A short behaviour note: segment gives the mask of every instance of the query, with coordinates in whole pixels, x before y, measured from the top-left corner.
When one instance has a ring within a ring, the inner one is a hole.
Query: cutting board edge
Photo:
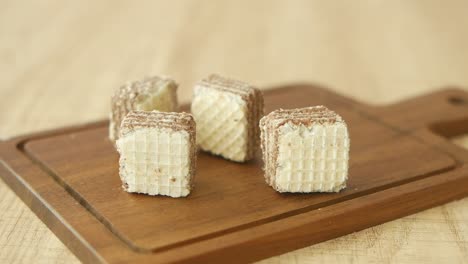
[[[96,262],[94,261],[106,262],[113,258],[108,258],[106,254],[100,254],[93,248],[87,247],[83,241],[79,241],[69,229],[67,234],[63,233],[66,228],[60,221],[60,216],[53,212],[53,207],[47,206],[41,203],[39,194],[35,192],[32,194],[26,185],[20,186],[27,182],[18,174],[10,172],[0,174],[4,180],[20,197],[47,225],[55,234],[61,238],[70,249],[84,261]],[[0,152],[2,156],[9,151],[11,151],[11,145],[20,145],[29,140],[42,137],[46,137],[53,134],[59,134],[77,130],[86,129],[93,126],[107,124],[107,121],[98,121],[76,126],[55,129],[47,131],[16,137],[9,140],[0,142]],[[438,197],[439,201],[431,201],[431,204],[428,203],[424,208],[428,208],[440,204],[468,195],[466,190],[462,190],[456,197],[442,199]],[[421,210],[424,207],[418,207],[408,211],[405,215]],[[460,178],[455,182],[466,183],[466,173],[462,178]],[[2,162],[3,171],[9,169],[3,165],[7,163],[2,158]],[[52,219],[56,222],[50,223],[43,219]],[[406,184],[397,187],[401,188],[410,186],[410,184]],[[462,167],[459,167],[449,172],[459,171]],[[437,185],[434,185],[433,188],[437,190]],[[418,185],[412,181],[411,185]],[[290,248],[284,251],[288,251],[295,248]],[[10,179],[5,175],[10,174]],[[248,260],[259,259],[256,257]],[[44,209],[47,212],[39,212]],[[191,259],[195,261],[198,257]],[[274,254],[282,253],[278,251]],[[383,222],[389,221],[385,219]],[[384,191],[378,193],[380,194],[384,192]]]
[[[404,184],[370,194],[375,197],[385,198],[386,194],[411,189],[415,196],[418,192],[433,193],[440,190],[439,185],[444,186],[448,184],[456,189],[448,192],[449,196],[436,196],[436,199],[427,199],[415,207],[408,204],[409,208],[404,208],[398,215],[363,224],[358,221],[348,230],[335,230],[333,235],[322,236],[327,233],[323,230],[309,238],[307,243],[296,243],[292,239],[286,247],[284,243],[287,239],[273,240],[282,245],[275,249],[261,250],[257,251],[258,254],[244,254],[239,259],[239,254],[252,245],[252,234],[256,235],[256,239],[263,239],[257,229],[263,229],[266,225],[258,226],[236,233],[231,233],[224,236],[212,238],[213,240],[230,241],[226,236],[241,236],[244,242],[240,243],[237,238],[231,253],[237,256],[236,260],[251,261],[258,260],[275,254],[279,254],[311,244],[322,242],[337,237],[354,232],[432,207],[438,205],[468,196],[468,188],[462,188],[468,184],[468,166],[464,165],[450,170],[443,173]],[[40,193],[36,192],[34,186],[31,186],[2,159],[1,163],[4,173],[0,175],[7,184],[31,209],[64,243],[75,254],[84,262],[108,262],[113,258],[108,256],[109,252],[108,248],[101,248],[90,245],[86,239],[77,236],[78,231],[71,225],[64,223],[64,218],[53,207],[43,200]],[[132,251],[128,254],[133,258],[127,260],[127,262],[135,258],[141,261],[150,261],[155,255],[169,262],[193,262],[198,263],[219,260],[227,251],[223,250],[214,252],[207,247],[203,250],[197,249],[200,254],[196,255],[175,253],[171,250],[183,250],[194,251],[193,247],[197,248],[210,241],[210,239],[197,243],[175,248],[166,251],[150,254]],[[284,221],[290,221],[296,218],[308,219],[306,224],[313,226],[314,222],[310,220],[310,215],[319,213],[320,209],[293,216],[291,218],[283,219],[281,225],[274,228],[277,232],[282,231],[282,237],[292,232],[294,226],[290,225],[284,230]],[[331,210],[335,207],[351,205],[364,208],[369,204],[363,203],[369,195],[365,195],[325,207],[324,210]],[[402,199],[395,194],[394,199],[386,200],[387,206]],[[436,176],[439,180],[435,184],[432,178]],[[272,222],[267,225],[278,225],[278,222]],[[447,175],[454,175],[453,179],[448,179]],[[276,234],[268,234],[269,239]],[[460,174],[460,169],[465,173]],[[81,205],[76,205],[79,210]],[[246,240],[251,240],[247,244]],[[210,243],[220,243],[215,241]],[[64,198],[73,198],[69,196]],[[339,216],[342,218],[347,216]]]
[[[246,223],[241,226],[237,226],[224,230],[217,231],[203,235],[184,241],[176,242],[171,244],[159,246],[155,248],[149,248],[134,242],[129,238],[114,228],[110,222],[105,219],[88,201],[78,193],[70,190],[72,188],[57,175],[48,169],[46,165],[33,153],[28,152],[24,145],[20,149],[20,153],[23,155],[50,177],[74,199],[80,203],[91,215],[97,219],[117,237],[135,251],[142,252],[159,252],[166,249],[175,248],[188,244],[197,243],[206,239],[240,231],[254,228],[257,226],[275,221],[280,221],[289,217],[301,214],[305,212],[316,210],[318,208],[324,208],[336,204],[345,202],[379,192],[383,190],[403,185],[429,177],[454,170],[458,165],[452,157],[436,150],[433,150],[445,158],[446,164],[436,170],[421,174],[416,174],[410,178],[372,188],[359,193],[352,194],[344,197],[299,209],[292,211],[279,215],[260,220],[255,223]],[[101,129],[100,126],[93,129]],[[270,188],[265,184],[264,188]],[[427,147],[432,149],[430,146]]]

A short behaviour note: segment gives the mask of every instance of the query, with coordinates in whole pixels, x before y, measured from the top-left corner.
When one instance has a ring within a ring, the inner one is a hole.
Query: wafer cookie
[[[259,129],[258,124],[259,120],[263,115],[263,97],[261,91],[246,83],[239,81],[219,76],[214,74],[196,84],[191,109],[193,115],[197,123],[197,136],[198,144],[202,150],[207,151],[233,161],[242,162],[252,159],[259,146]]]
[[[279,192],[337,192],[345,187],[348,176],[348,165],[350,141],[346,124],[339,115],[323,106],[317,106],[297,109],[283,110],[276,110],[262,118],[260,122],[262,151],[263,155],[266,182]]]
[[[149,77],[142,80],[128,83],[118,88],[115,92],[111,99],[111,107],[109,131],[109,138],[114,141],[118,139],[121,122],[129,112],[135,110],[150,111],[155,110],[167,112],[173,112],[177,111],[177,98],[176,91],[178,86],[176,82],[172,79],[155,76],[153,77]]]
[[[121,126],[120,137],[117,141],[117,149],[120,154],[119,162],[120,166],[119,174],[125,191],[135,193],[142,193],[152,195],[164,195],[174,197],[183,197],[188,195],[191,189],[196,165],[196,127],[192,116],[187,113],[132,111],[124,119]]]

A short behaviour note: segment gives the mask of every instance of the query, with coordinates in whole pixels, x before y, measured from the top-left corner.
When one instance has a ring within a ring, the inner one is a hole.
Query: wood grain
[[[184,201],[163,197],[158,198],[122,192],[118,173],[118,155],[108,137],[108,122],[101,122],[15,138],[0,144],[0,175],[17,194],[80,259],[86,262],[119,263],[123,262],[206,263],[240,263],[254,261],[347,234],[460,198],[468,195],[468,151],[460,151],[447,139],[447,135],[456,136],[465,131],[468,113],[468,93],[455,89],[448,89],[383,108],[370,107],[340,96],[320,87],[298,84],[270,90],[264,93],[266,112],[281,108],[294,108],[322,104],[332,108],[346,120],[353,143],[351,150],[350,174],[347,188],[339,193],[303,195],[299,194],[278,194],[264,183],[260,153],[253,161],[246,164],[233,163],[205,153],[198,154],[197,187]],[[436,113],[420,107],[421,103],[439,109]],[[408,111],[404,117],[399,111]]]
[[[126,80],[138,79],[147,74],[164,73],[171,75],[181,82],[180,96],[183,102],[190,99],[192,82],[212,72],[226,73],[264,87],[279,83],[302,81],[321,83],[341,93],[372,103],[387,103],[451,84],[468,87],[468,62],[467,5],[465,1],[374,1],[362,1],[346,3],[329,1],[218,1],[206,4],[189,0],[169,2],[139,1],[134,3],[121,1],[104,2],[84,1],[1,1],[0,9],[0,136],[5,137],[104,118],[108,113],[108,100],[111,90]],[[468,201],[464,200],[443,206],[345,237],[294,252],[266,261],[270,263],[309,262],[419,262],[423,263],[460,262],[468,258]],[[6,186],[0,181],[1,210],[0,221],[0,262],[70,262],[76,259]],[[468,145],[468,141],[460,139],[461,144]]]

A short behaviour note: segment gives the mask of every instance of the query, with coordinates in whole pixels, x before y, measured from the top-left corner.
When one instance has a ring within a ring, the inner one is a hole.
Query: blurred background
[[[105,118],[109,111],[109,96],[114,89],[126,81],[140,79],[146,75],[163,74],[173,77],[180,82],[179,96],[182,102],[189,102],[194,81],[214,72],[245,80],[263,88],[290,82],[313,82],[369,103],[388,103],[447,85],[468,86],[468,1],[286,1],[213,1],[191,0],[162,1],[32,1],[0,0],[0,136],[5,137],[59,125],[65,125]]]
[[[468,1],[421,0],[417,1],[315,1],[311,0],[255,1],[176,0],[172,1],[74,1],[68,0],[32,1],[0,0],[0,139],[20,134],[107,118],[109,111],[109,98],[113,90],[127,81],[140,79],[148,75],[169,75],[180,83],[179,96],[180,102],[189,102],[195,82],[211,73],[219,73],[250,82],[264,89],[292,82],[306,82],[315,83],[370,104],[387,104],[449,85],[468,88]],[[415,215],[266,261],[270,263],[337,261],[396,262],[465,261],[468,257],[468,203],[467,199]],[[72,262],[77,260],[4,184],[0,182],[0,248],[0,262]]]

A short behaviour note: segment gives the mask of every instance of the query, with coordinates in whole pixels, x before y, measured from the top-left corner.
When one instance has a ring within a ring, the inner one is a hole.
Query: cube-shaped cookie
[[[134,193],[142,193],[152,195],[165,195],[173,197],[180,197],[187,196],[190,192],[196,164],[196,134],[195,122],[190,114],[185,113],[133,111],[129,113],[122,122],[119,138],[116,143],[120,157],[119,161],[120,169],[119,173],[122,181],[124,190]]]
[[[176,92],[178,86],[176,82],[168,78],[163,78],[155,76],[138,81],[128,83],[118,88],[112,97],[111,102],[111,108],[109,134],[109,138],[114,141],[118,139],[121,122],[129,112],[135,110],[150,111],[155,110],[167,112],[173,112],[177,111],[177,97]]]
[[[252,159],[259,145],[259,120],[263,115],[263,97],[261,91],[246,83],[222,77],[218,75],[212,75],[197,84],[194,89],[194,96],[191,107],[191,110],[197,123],[197,143],[203,151],[207,151],[233,161],[242,162]]]
[[[261,136],[261,145],[263,154],[266,182],[279,192],[337,192],[345,187],[348,175],[348,165],[350,141],[346,124],[339,115],[323,106],[286,110],[281,109],[274,111],[260,120]]]

